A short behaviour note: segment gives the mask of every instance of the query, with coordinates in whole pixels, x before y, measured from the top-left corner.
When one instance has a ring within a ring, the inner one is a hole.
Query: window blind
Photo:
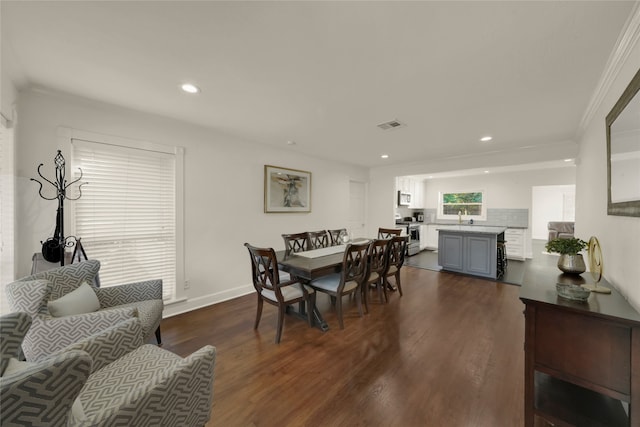
[[[76,236],[80,238],[89,258],[101,261],[100,276],[101,286],[110,286],[159,278],[163,280],[163,299],[168,300],[174,299],[176,294],[176,165],[175,154],[88,141],[72,139],[74,179],[79,177],[79,167],[83,173],[82,197],[73,203]]]

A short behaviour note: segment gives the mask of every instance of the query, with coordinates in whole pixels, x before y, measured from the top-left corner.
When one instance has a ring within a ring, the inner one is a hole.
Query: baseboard
[[[255,292],[253,285],[247,285],[223,291],[194,298],[188,298],[185,300],[166,306],[163,313],[163,318],[166,318],[181,314],[201,308],[229,300]]]

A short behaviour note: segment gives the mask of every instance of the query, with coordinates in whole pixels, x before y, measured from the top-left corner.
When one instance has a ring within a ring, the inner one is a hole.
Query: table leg
[[[313,316],[313,321],[314,325],[318,326],[320,330],[324,332],[328,331],[329,327],[325,320],[323,318],[317,307],[314,307],[312,314]]]
[[[314,326],[319,328],[321,331],[325,332],[329,330],[329,327],[327,323],[323,318],[320,312],[317,307],[314,307],[312,314],[312,321]],[[291,309],[291,306],[287,306],[285,310],[287,314],[290,314],[303,320],[307,321],[306,306],[305,301],[301,301],[298,305],[298,310]]]

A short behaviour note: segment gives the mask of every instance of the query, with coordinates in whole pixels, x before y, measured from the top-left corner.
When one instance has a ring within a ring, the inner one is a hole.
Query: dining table
[[[315,279],[325,276],[341,272],[344,254],[347,245],[337,245],[296,253],[288,253],[284,250],[276,252],[277,261],[280,269],[299,279],[304,283],[308,283]],[[329,326],[323,318],[316,305],[312,310],[312,316],[314,325],[324,332],[328,330]],[[290,310],[291,314],[307,317],[302,303],[298,312],[294,312]]]

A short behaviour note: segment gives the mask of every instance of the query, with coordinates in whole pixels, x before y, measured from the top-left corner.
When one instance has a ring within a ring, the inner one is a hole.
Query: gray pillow
[[[100,303],[93,289],[84,281],[78,288],[58,299],[48,302],[48,308],[51,315],[55,317],[59,317],[94,312],[100,309]]]

